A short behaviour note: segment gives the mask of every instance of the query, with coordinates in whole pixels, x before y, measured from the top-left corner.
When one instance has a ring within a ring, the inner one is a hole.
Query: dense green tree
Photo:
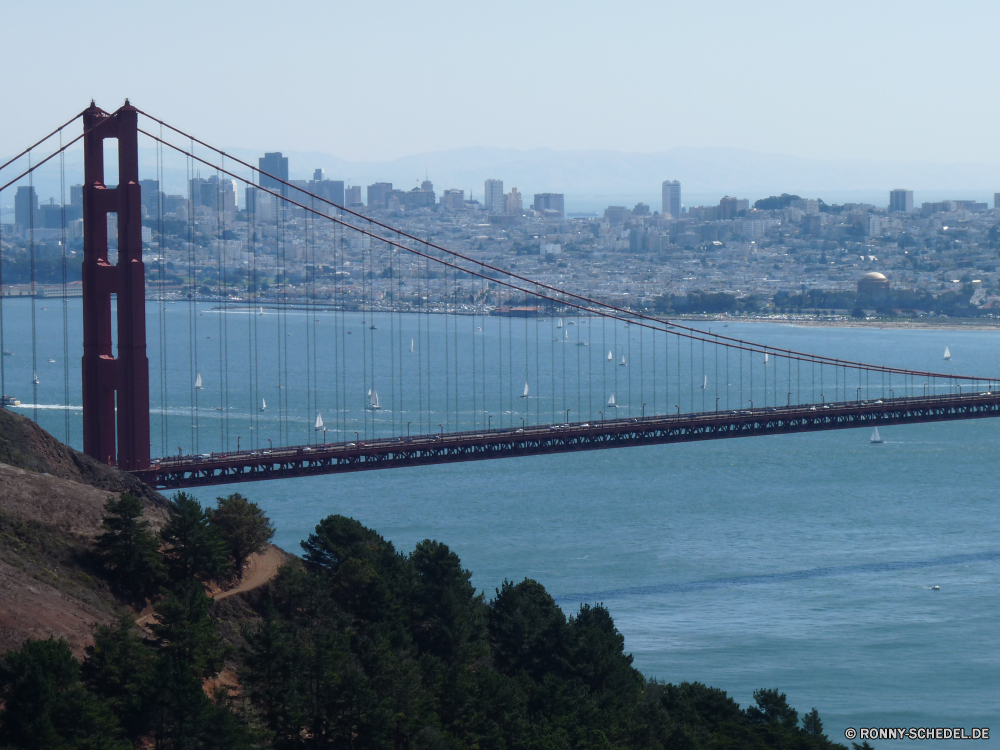
[[[523,670],[534,680],[541,681],[547,674],[562,675],[567,673],[569,630],[565,615],[541,584],[531,579],[526,579],[517,585],[505,580],[490,605],[488,617],[489,632],[495,664],[504,673],[512,676]]]
[[[412,598],[413,606],[413,633],[415,641],[422,650],[445,659],[455,658],[461,649],[470,641],[480,638],[484,633],[483,608],[484,596],[477,593],[471,583],[471,572],[462,568],[459,557],[442,543],[425,539],[418,544],[409,557],[416,575]]]
[[[756,723],[778,725],[785,728],[793,728],[797,726],[798,720],[797,711],[789,706],[785,694],[776,689],[762,689],[754,691],[754,699],[757,705],[748,707],[746,713],[751,722]]]
[[[811,711],[803,716],[802,723],[802,727],[805,732],[814,736],[823,736],[823,725],[818,712],[814,706]]]
[[[113,713],[98,696],[88,691],[80,680],[80,668],[65,641],[51,639],[46,641],[28,641],[19,650],[6,652],[0,665],[0,746],[11,749],[38,750],[129,750],[132,744],[125,740]]]
[[[210,523],[210,513],[206,512],[194,497],[184,492],[179,492],[174,497],[168,509],[169,519],[161,531],[161,538],[166,545],[165,556],[172,577],[176,580],[186,580],[192,578],[200,580],[213,580],[229,569],[228,555],[230,549],[223,538],[218,525]]]
[[[158,555],[159,541],[151,531],[149,522],[142,518],[143,510],[139,499],[127,491],[118,498],[109,498],[105,506],[105,515],[102,521],[103,531],[96,540],[97,554],[109,575],[129,596],[144,597],[156,591],[163,580],[164,572]]]
[[[259,506],[237,492],[222,498],[218,498],[217,507],[208,514],[211,525],[217,529],[227,546],[236,574],[240,576],[247,560],[251,555],[263,551],[273,537],[275,530],[273,525]]]
[[[81,672],[83,680],[87,687],[106,701],[130,739],[137,740],[148,727],[146,714],[151,688],[151,672],[154,659],[153,653],[140,637],[134,621],[130,615],[123,615],[115,626],[99,626],[94,633],[94,644],[87,647]]]
[[[180,583],[163,601],[155,606],[156,620],[149,626],[157,638],[160,652],[174,657],[189,668],[193,674],[200,678],[212,677],[223,667],[226,651],[215,631],[215,626],[208,614],[211,601],[200,584],[192,579]]]

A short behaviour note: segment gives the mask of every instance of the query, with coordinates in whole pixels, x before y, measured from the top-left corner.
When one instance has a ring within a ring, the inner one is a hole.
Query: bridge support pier
[[[142,221],[138,165],[138,111],[127,103],[111,115],[92,104],[83,114],[85,177],[83,189],[83,221],[84,255],[82,274],[83,298],[83,412],[84,452],[98,460],[131,471],[150,468],[149,377],[146,352],[145,277],[141,243]],[[113,188],[106,187],[104,168],[104,140],[118,140],[118,185]],[[108,259],[108,213],[117,214],[118,262],[113,266]],[[112,294],[116,295],[117,358],[112,351]]]

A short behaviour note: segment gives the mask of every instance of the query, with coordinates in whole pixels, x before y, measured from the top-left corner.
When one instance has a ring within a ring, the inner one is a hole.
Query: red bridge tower
[[[131,471],[150,468],[149,376],[146,343],[144,265],[142,261],[142,220],[138,165],[138,111],[127,102],[111,115],[92,104],[83,114],[85,177],[83,189],[83,221],[84,255],[82,275],[83,297],[83,336],[84,352],[82,361],[84,452],[100,461]],[[104,139],[118,140],[118,184],[114,189],[105,186]],[[107,214],[117,213],[118,262],[112,266],[108,259]],[[112,352],[112,293],[117,297],[117,358]]]

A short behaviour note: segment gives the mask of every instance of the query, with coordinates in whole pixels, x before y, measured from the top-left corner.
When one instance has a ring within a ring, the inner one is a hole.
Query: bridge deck
[[[160,459],[149,471],[134,472],[145,482],[160,489],[178,488],[497,458],[716,439],[967,419],[1000,416],[1000,393],[981,393],[907,398],[661,416],[428,435],[259,450]]]

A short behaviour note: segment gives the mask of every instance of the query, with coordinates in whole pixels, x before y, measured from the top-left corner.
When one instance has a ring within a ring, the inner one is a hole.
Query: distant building
[[[876,214],[868,214],[865,218],[865,232],[867,236],[880,236],[882,231],[882,219]]]
[[[561,219],[565,217],[564,200],[564,194],[543,193],[541,194],[534,194],[532,209],[539,213],[544,217]]]
[[[15,224],[25,229],[34,224],[34,218],[38,208],[38,201],[37,194],[33,186],[18,186],[15,196]]]
[[[908,213],[913,211],[913,191],[902,189],[894,189],[890,191],[889,200],[889,212],[903,212]]]
[[[721,199],[720,198],[718,218],[724,220],[736,218],[738,211],[738,199],[730,196],[726,196]]]
[[[363,205],[361,186],[348,186],[345,191],[345,205],[347,206],[354,207]]]
[[[995,193],[994,196],[994,209],[1000,209],[1000,193]]]
[[[509,215],[518,216],[523,213],[523,204],[521,195],[515,186],[506,197],[506,213]]]
[[[650,209],[648,205],[641,202],[636,204],[631,213],[634,217],[650,216],[651,214]]]
[[[431,192],[433,193],[434,191],[433,183],[429,179],[425,179],[421,184],[420,189],[424,191]]]
[[[667,180],[662,183],[662,199],[661,216],[668,215],[675,219],[681,219],[681,183],[676,180],[671,181]]]
[[[604,218],[613,226],[625,224],[631,218],[631,211],[623,206],[609,206],[604,213]]]
[[[433,208],[436,202],[436,197],[431,185],[430,191],[422,188],[414,188],[405,194],[403,205],[406,210],[412,210],[420,208]],[[425,181],[423,185],[430,185],[430,181]]]
[[[451,210],[461,210],[465,208],[464,191],[460,189],[449,189],[444,191],[440,201],[441,206],[445,207]]]
[[[259,174],[259,186],[274,190],[279,191],[284,195],[284,188],[279,180],[288,181],[289,176],[288,165],[288,158],[283,156],[281,152],[269,152],[259,159],[259,168],[261,172],[265,172],[274,177],[271,177],[264,174]]]
[[[503,185],[503,181],[498,179],[487,179],[484,188],[485,197],[484,201],[485,209],[491,213],[496,213],[500,214],[505,213]]]
[[[71,199],[70,204],[74,206],[78,206],[82,208],[83,200],[82,196],[83,192],[83,186],[79,184],[77,185],[72,185],[70,189],[70,195]]]
[[[886,276],[881,273],[875,272],[865,274],[857,283],[858,297],[858,302],[860,305],[869,304],[877,304],[886,298],[891,287],[890,283]]]
[[[543,255],[559,255],[561,252],[561,244],[557,243],[542,243],[540,246],[540,253]]]
[[[805,214],[810,215],[819,213],[819,200],[811,199],[798,199],[791,201],[790,207],[792,208],[800,210]]]
[[[386,208],[389,193],[393,190],[391,183],[380,182],[367,186],[367,206],[369,209],[374,208]]]

